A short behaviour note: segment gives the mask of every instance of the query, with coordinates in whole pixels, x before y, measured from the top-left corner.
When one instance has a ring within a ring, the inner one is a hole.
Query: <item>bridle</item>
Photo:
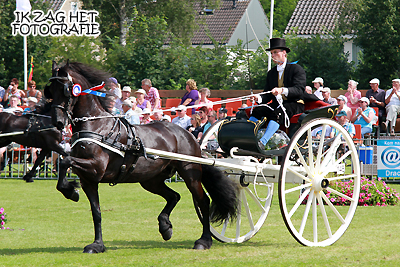
[[[72,93],[71,93],[73,85],[72,77],[68,74],[68,76],[67,77],[55,76],[51,77],[46,85],[44,89],[44,94],[46,98],[52,99],[52,96],[49,90],[51,85],[54,81],[59,83],[63,85],[63,89],[64,95],[68,100],[65,106],[57,105],[54,104],[50,107],[53,109],[59,109],[64,113],[65,113],[69,121],[74,125],[74,123],[72,117],[72,112],[66,109],[66,107],[69,107],[72,102]],[[56,74],[57,76],[58,72],[58,70]]]

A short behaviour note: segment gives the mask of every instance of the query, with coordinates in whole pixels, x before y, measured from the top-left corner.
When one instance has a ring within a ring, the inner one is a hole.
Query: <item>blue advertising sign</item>
[[[377,173],[378,177],[400,177],[400,140],[377,140]]]

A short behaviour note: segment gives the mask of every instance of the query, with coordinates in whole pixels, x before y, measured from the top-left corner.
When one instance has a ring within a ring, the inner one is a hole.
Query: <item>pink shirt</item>
[[[152,110],[156,109],[154,108],[161,109],[161,102],[160,100],[157,107],[154,107],[156,99],[160,99],[160,97],[157,89],[153,87],[151,87],[147,93],[144,98],[149,101],[150,101]]]
[[[352,109],[356,109],[356,108],[360,107],[360,105],[359,100],[356,104],[352,104],[350,100],[350,92],[346,92],[345,95],[348,100],[347,102],[347,106]],[[355,90],[354,95],[354,97],[360,100],[361,98],[361,92],[357,90]]]

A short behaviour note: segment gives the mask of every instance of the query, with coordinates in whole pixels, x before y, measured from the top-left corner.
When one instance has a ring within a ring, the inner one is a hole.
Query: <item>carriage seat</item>
[[[315,101],[305,102],[305,112],[303,113],[297,114],[293,116],[290,120],[291,123],[298,123],[299,117],[304,114],[308,114],[315,111],[319,110],[319,109],[324,107],[331,106],[330,104],[326,103],[321,100],[317,100],[319,101]]]

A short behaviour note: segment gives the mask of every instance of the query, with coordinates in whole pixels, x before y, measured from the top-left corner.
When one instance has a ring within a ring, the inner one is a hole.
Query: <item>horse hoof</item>
[[[97,243],[93,243],[91,244],[86,246],[84,249],[83,253],[87,253],[91,254],[98,253],[102,253],[106,250],[104,245],[96,244]]]
[[[79,192],[78,190],[74,190],[70,197],[71,200],[75,202],[78,202],[79,200]]]
[[[169,228],[168,230],[162,233],[161,234],[164,240],[167,241],[171,239],[173,232],[172,228]]]
[[[33,177],[28,177],[24,176],[23,179],[24,180],[28,183],[34,182],[34,181]]]
[[[194,246],[193,249],[200,250],[206,250],[211,248],[212,244],[212,240],[208,241],[205,241],[200,239],[196,241]]]

